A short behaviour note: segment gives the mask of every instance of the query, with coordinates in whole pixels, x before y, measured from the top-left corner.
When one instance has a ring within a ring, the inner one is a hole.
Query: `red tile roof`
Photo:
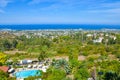
[[[3,72],[7,72],[9,68],[10,67],[4,66],[0,66],[0,70],[5,71]]]

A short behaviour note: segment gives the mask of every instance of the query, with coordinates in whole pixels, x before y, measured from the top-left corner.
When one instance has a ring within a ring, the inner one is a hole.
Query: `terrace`
[[[50,64],[49,60],[45,60],[41,62],[34,60],[19,60],[19,62],[16,66],[19,68],[16,68],[14,73],[12,73],[12,77],[16,77],[17,79],[18,80],[26,78],[32,76],[41,76],[41,74],[42,76],[41,71],[43,72],[47,72],[45,71],[49,68]],[[40,72],[39,73],[39,74],[36,73]]]

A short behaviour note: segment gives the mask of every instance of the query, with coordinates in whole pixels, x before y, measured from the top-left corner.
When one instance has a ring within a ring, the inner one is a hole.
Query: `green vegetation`
[[[8,74],[2,71],[0,71],[0,80],[8,80],[6,79],[10,76]]]
[[[7,60],[7,55],[3,53],[0,53],[0,66],[4,64],[5,64],[5,63]]]
[[[0,70],[0,80],[16,80],[16,78],[10,78],[8,73],[6,73]]]
[[[57,69],[63,70],[66,74],[70,74],[71,70],[69,65],[67,61],[63,59],[59,59],[61,60],[53,60],[52,62],[52,66]]]
[[[46,80],[68,80],[64,77],[66,77],[66,75],[64,71],[59,69],[51,68],[46,72],[48,73],[44,73],[42,78]]]
[[[34,58],[40,60],[38,61],[42,61],[46,59],[46,58],[53,59],[50,67],[45,74],[44,72],[41,78],[44,80],[86,80],[91,77],[92,77],[93,68],[95,68],[97,79],[106,80],[119,80],[120,78],[120,33],[112,32],[91,32],[93,31],[87,32],[78,31],[73,33],[71,31],[70,33],[66,35],[50,34],[49,35],[44,33],[41,33],[46,35],[42,36],[36,36],[32,34],[31,33],[29,38],[26,37],[26,35],[19,36],[15,36],[15,38],[11,39],[6,39],[1,38],[0,47],[1,52],[7,51],[18,51],[15,54],[11,54],[7,53],[7,56],[14,61],[13,62],[13,63],[17,63],[18,60],[29,58]],[[4,55],[1,53],[0,54],[0,63],[2,63],[2,66],[6,61],[6,55]],[[96,40],[100,38],[98,37],[103,37],[103,40],[99,43],[94,42],[93,40]],[[25,80],[30,80],[37,79],[37,77],[30,77]],[[94,36],[87,36],[87,34],[96,35]],[[100,72],[104,73],[101,75],[97,74]],[[85,59],[82,59],[81,56],[84,56]],[[66,59],[67,58],[64,59],[65,56],[69,57]],[[110,37],[116,37],[116,39],[115,39]],[[58,57],[61,59],[56,59],[56,57]],[[19,51],[25,51],[23,53]],[[105,35],[109,34],[109,36],[107,36]],[[50,37],[52,36],[53,38]],[[79,58],[80,56],[80,60]]]

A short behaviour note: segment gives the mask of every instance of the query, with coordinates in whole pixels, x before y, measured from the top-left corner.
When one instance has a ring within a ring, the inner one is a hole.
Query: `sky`
[[[0,0],[0,24],[120,24],[120,0]]]

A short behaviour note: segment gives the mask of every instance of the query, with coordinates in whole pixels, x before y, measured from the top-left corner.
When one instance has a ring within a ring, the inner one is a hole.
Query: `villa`
[[[2,71],[7,73],[9,69],[9,67],[7,66],[0,66],[0,70],[2,70]]]
[[[19,64],[18,62],[19,66],[23,67],[21,68],[16,68],[15,72],[12,74],[15,76],[12,76],[17,78],[17,80],[22,80],[20,79],[24,80],[24,78],[26,78],[30,76],[38,76],[42,75],[41,71],[45,73],[49,67],[50,65],[50,64],[49,60],[46,60],[41,62],[34,60],[29,60],[25,59],[27,60],[19,60]],[[47,64],[47,62],[48,62],[48,63]]]
[[[0,70],[1,70],[6,73],[11,73],[15,71],[14,68],[13,68],[6,66],[0,66]]]
[[[94,43],[101,43],[103,39],[103,37],[98,38],[100,39],[93,40]]]
[[[32,60],[20,60],[20,64],[28,64],[32,63]]]
[[[85,35],[88,37],[92,37],[94,35],[90,34]]]

